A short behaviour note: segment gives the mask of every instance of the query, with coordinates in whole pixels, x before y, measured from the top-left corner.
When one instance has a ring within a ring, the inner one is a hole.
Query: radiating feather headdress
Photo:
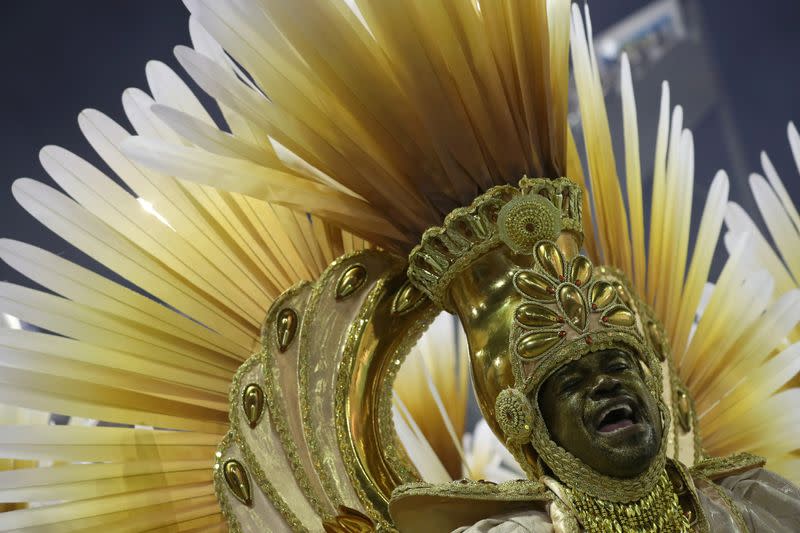
[[[17,180],[12,190],[21,205],[48,228],[128,281],[123,285],[41,249],[8,239],[0,241],[0,257],[46,290],[0,284],[0,310],[46,331],[0,329],[0,401],[9,405],[130,425],[126,428],[6,424],[0,431],[0,457],[39,462],[40,467],[0,471],[1,502],[37,504],[0,514],[0,529],[225,530],[227,523],[276,530],[338,530],[387,520],[368,484],[349,470],[337,483],[315,458],[340,452],[341,435],[325,435],[332,449],[286,443],[294,428],[278,428],[270,389],[244,397],[233,374],[252,354],[284,347],[273,331],[283,302],[303,296],[326,299],[319,277],[336,281],[345,297],[363,285],[376,295],[387,287],[412,295],[413,289],[392,285],[404,272],[403,258],[353,253],[371,247],[403,256],[451,211],[497,185],[514,184],[523,176],[568,176],[583,186],[584,252],[594,261],[620,268],[664,323],[676,369],[694,399],[702,446],[709,455],[749,450],[766,456],[774,469],[797,482],[800,470],[795,451],[800,422],[792,408],[798,392],[791,381],[800,367],[797,325],[800,302],[791,233],[799,227],[796,210],[768,164],[764,167],[772,189],[756,177],[752,184],[784,259],[777,257],[739,208],[728,208],[730,257],[713,289],[705,285],[728,199],[728,180],[722,171],[713,180],[690,254],[693,146],[679,107],[671,109],[666,83],[662,95],[649,218],[646,222],[631,69],[623,58],[622,89],[625,142],[624,186],[614,158],[589,19],[562,0],[519,2],[273,0],[187,0],[193,46],[176,48],[178,60],[197,84],[217,101],[226,123],[218,125],[176,74],[155,61],[146,68],[151,95],[131,88],[122,100],[137,137],[95,110],[83,111],[78,122],[88,141],[133,195],[89,163],[57,147],[42,149],[41,163],[66,194],[30,179]],[[436,465],[435,451],[458,452],[461,413],[440,408],[445,445],[436,443],[437,430],[413,421],[423,415],[408,401],[407,377],[397,390],[399,444],[395,456],[408,476],[425,478]],[[218,443],[229,429],[229,406],[245,403],[260,425],[258,437],[277,458],[271,469],[242,474],[215,458]],[[572,59],[586,147],[587,179],[566,121],[570,30]],[[236,494],[221,515],[213,483]],[[379,272],[359,282],[357,261]],[[303,419],[298,435],[320,430]],[[420,312],[419,324],[430,322],[435,310]],[[437,376],[421,376],[436,391]]]

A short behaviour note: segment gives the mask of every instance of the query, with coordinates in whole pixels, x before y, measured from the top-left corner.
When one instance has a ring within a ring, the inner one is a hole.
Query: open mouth
[[[633,426],[639,422],[637,414],[631,405],[627,403],[619,403],[606,409],[601,416],[597,428],[598,432],[603,433],[610,433]]]

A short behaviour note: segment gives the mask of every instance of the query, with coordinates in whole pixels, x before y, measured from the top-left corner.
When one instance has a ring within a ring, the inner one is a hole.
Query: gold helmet
[[[597,496],[619,501],[635,500],[654,488],[667,456],[680,451],[673,432],[665,429],[658,457],[645,472],[631,479],[610,479],[592,469],[552,441],[535,399],[543,382],[558,368],[591,352],[612,347],[624,347],[636,355],[645,374],[646,384],[655,398],[659,398],[665,428],[670,426],[670,411],[676,410],[682,434],[690,433],[692,413],[677,376],[668,363],[663,328],[634,292],[620,270],[595,265],[579,251],[583,238],[581,221],[582,189],[568,179],[522,179],[517,186],[495,187],[475,200],[470,207],[456,210],[447,217],[443,226],[428,230],[410,256],[408,277],[436,303],[458,315],[469,341],[473,381],[478,402],[488,422],[533,480],[544,475],[538,461],[543,461],[561,481]],[[694,456],[694,441],[689,439],[684,455]],[[668,450],[668,440],[676,445]]]

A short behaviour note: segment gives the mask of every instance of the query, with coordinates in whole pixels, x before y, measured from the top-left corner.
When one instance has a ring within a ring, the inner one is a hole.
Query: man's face
[[[645,384],[639,365],[631,354],[618,348],[591,353],[560,368],[543,383],[539,391],[538,404],[552,439],[560,446],[601,474],[622,478],[635,476],[646,469],[658,452],[662,435],[661,419],[657,402]]]

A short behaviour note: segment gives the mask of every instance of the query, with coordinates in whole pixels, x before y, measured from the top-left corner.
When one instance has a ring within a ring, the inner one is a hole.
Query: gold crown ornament
[[[682,451],[691,463],[699,453],[691,436],[695,415],[682,392],[681,382],[671,365],[662,327],[636,295],[623,275],[616,269],[595,265],[579,251],[582,240],[581,188],[568,179],[523,178],[517,187],[494,188],[475,200],[470,207],[450,213],[442,227],[428,230],[409,258],[409,278],[434,301],[458,314],[468,339],[475,394],[486,419],[532,480],[542,479],[550,471],[562,483],[587,497],[624,505],[635,501],[640,511],[646,507],[656,515],[668,509],[680,509],[676,495],[672,508],[661,501],[645,507],[640,501],[663,484],[668,454],[676,458]],[[664,429],[657,457],[644,472],[630,479],[602,475],[553,442],[537,402],[540,386],[557,369],[594,351],[622,347],[634,354],[642,368],[647,387],[658,401]],[[674,512],[674,520],[682,524],[686,515]],[[671,427],[673,411],[681,427]],[[418,494],[413,504],[421,505]],[[397,498],[392,509],[401,505]]]

